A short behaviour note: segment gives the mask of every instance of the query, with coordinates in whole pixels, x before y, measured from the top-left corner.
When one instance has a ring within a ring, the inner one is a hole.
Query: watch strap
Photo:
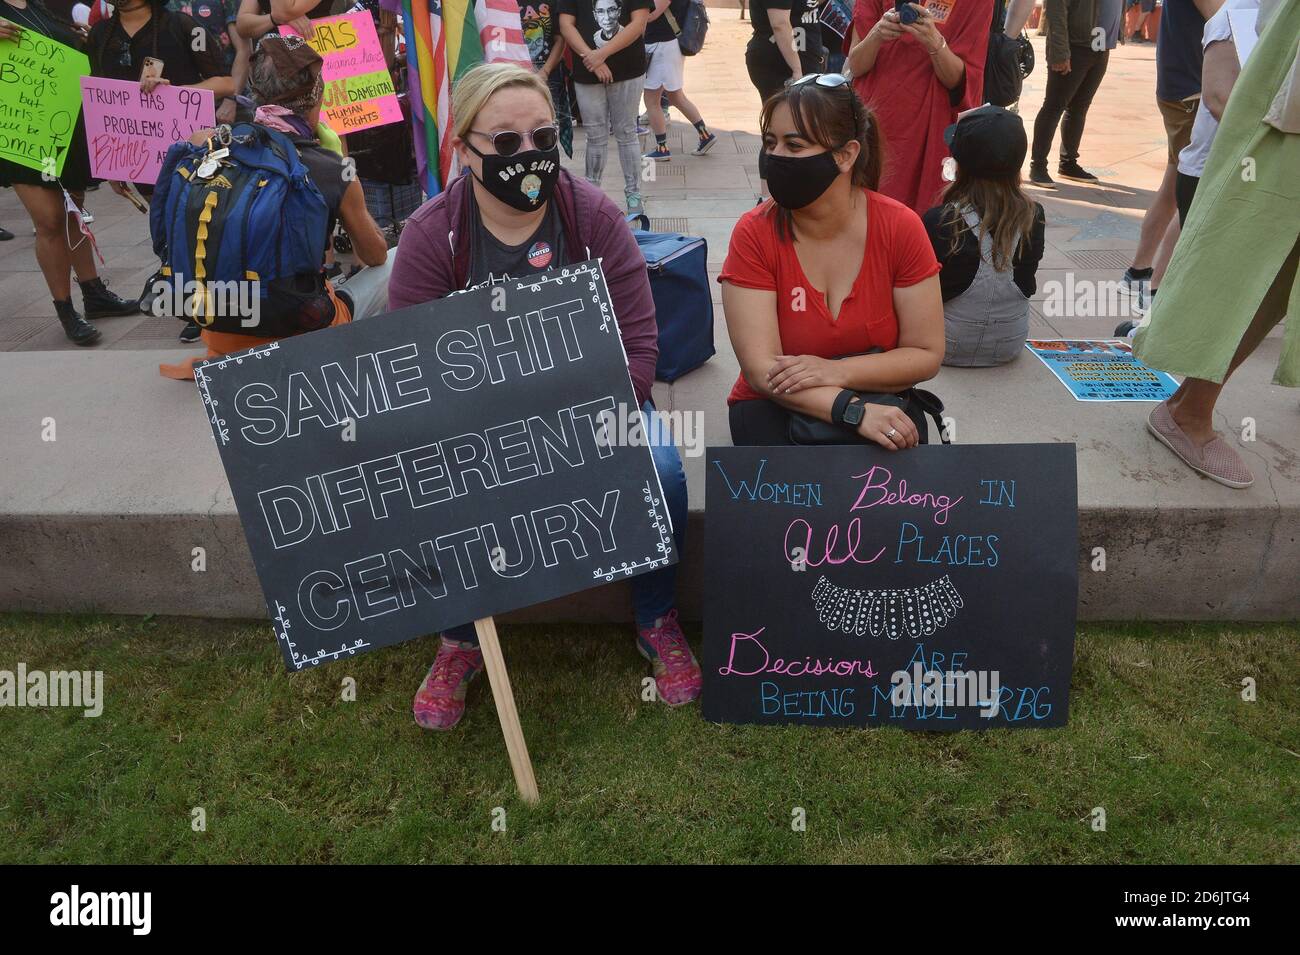
[[[840,391],[833,403],[831,411],[831,419],[834,424],[843,424],[843,414],[849,403],[857,394],[851,390],[845,389]]]

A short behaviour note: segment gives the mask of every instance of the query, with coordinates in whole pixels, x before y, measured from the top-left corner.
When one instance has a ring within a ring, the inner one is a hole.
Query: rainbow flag
[[[438,194],[458,171],[449,141],[452,126],[451,89],[456,80],[473,66],[483,62],[513,62],[532,70],[532,64],[522,34],[518,3],[514,0],[402,0],[409,78],[409,97],[420,180],[428,197]]]

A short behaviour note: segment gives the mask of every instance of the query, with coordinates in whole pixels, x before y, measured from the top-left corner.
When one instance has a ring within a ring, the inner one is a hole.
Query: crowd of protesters
[[[996,366],[1022,352],[1048,218],[1024,187],[1055,188],[1047,160],[1060,127],[1058,176],[1090,184],[1099,178],[1079,163],[1087,115],[1116,44],[1145,35],[1151,4],[1106,0],[1045,0],[1047,91],[1029,137],[1014,103],[987,104],[984,75],[992,37],[1018,38],[1033,0],[932,0],[925,4],[867,0],[754,0],[744,66],[758,94],[759,170],[768,195],[736,222],[720,277],[726,322],[741,371],[726,399],[734,444],[868,443],[899,452],[927,441],[926,420],[899,396],[917,396],[942,365]],[[338,138],[322,122],[322,59],[302,39],[334,5],[325,0],[203,0],[182,4],[128,0],[69,19],[38,0],[0,0],[0,42],[26,29],[87,48],[95,76],[207,88],[218,98],[218,123],[250,123],[289,139],[326,202],[315,288],[319,327],[357,320],[536,271],[601,258],[647,433],[660,433],[650,392],[657,353],[656,316],[645,265],[625,218],[643,212],[642,163],[671,161],[666,110],[677,108],[698,134],[693,155],[704,156],[717,139],[685,92],[684,61],[676,40],[688,11],[685,0],[520,0],[521,28],[533,69],[499,63],[473,68],[454,85],[452,144],[462,174],[422,204],[408,123]],[[1135,351],[1152,365],[1187,377],[1149,416],[1150,433],[1198,473],[1231,487],[1247,487],[1254,478],[1210,418],[1225,380],[1300,300],[1296,274],[1300,242],[1300,4],[1268,0],[1164,0],[1158,26],[1156,104],[1167,135],[1167,167],[1125,279],[1147,317],[1136,330]],[[69,339],[91,345],[100,335],[88,319],[132,312],[140,303],[112,294],[97,275],[83,227],[84,191],[91,182],[80,125],[60,183],[0,160],[0,185],[13,186],[37,231],[36,254]],[[688,703],[700,693],[700,669],[676,621],[674,567],[633,581],[637,648],[650,662],[662,701]],[[427,729],[449,729],[462,717],[467,687],[484,666],[471,624],[447,630],[414,702],[415,719]],[[677,450],[664,440],[652,452],[679,539],[686,525],[686,484]],[[396,87],[405,84],[395,13],[368,1]],[[1300,387],[1300,328],[1288,324],[1276,382]],[[220,355],[263,340],[195,327],[184,333]],[[599,189],[612,136],[625,186],[622,207]],[[560,166],[576,121],[586,130],[583,177]],[[1234,37],[1233,10],[1258,14],[1251,37]],[[363,269],[345,274],[332,255],[347,247]],[[200,50],[184,41],[196,28],[220,40]],[[73,274],[82,288],[84,315],[70,298]],[[345,153],[356,159],[357,179],[343,175]],[[200,146],[222,132],[203,129],[190,140]],[[192,374],[187,362],[163,370],[181,379]]]

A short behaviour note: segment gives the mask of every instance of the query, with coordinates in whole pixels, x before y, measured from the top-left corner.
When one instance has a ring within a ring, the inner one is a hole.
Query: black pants
[[[753,36],[748,43],[745,56],[747,71],[752,83],[758,91],[762,103],[782,89],[786,81],[791,78],[790,70],[775,43],[765,37]],[[799,53],[803,74],[823,71],[825,60],[825,50],[819,49]]]
[[[1035,164],[1046,164],[1058,123],[1061,128],[1060,162],[1064,163],[1077,161],[1088,110],[1107,70],[1109,51],[1093,51],[1090,47],[1071,45],[1071,70],[1067,75],[1048,70],[1044,100],[1035,120],[1031,158]]]
[[[755,399],[737,402],[729,407],[729,423],[734,446],[789,446],[793,444],[789,438],[789,412],[781,406],[767,399]]]
[[[1179,219],[1180,227],[1184,225],[1199,183],[1200,177],[1191,176],[1178,172],[1176,179],[1176,201]]]

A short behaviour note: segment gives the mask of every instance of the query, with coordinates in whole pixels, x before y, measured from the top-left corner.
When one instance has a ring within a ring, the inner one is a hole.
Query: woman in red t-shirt
[[[874,117],[840,74],[811,74],[767,101],[759,121],[764,143],[759,162],[773,198],[742,216],[733,232],[720,280],[729,334],[742,371],[728,398],[734,445],[787,445],[790,410],[844,426],[848,444],[853,432],[890,450],[912,447],[920,440],[915,425],[900,408],[865,403],[858,426],[846,424],[843,415],[850,403],[849,420],[856,416],[855,392],[899,392],[933,377],[940,368],[945,344],[939,266],[920,218],[911,209],[877,192],[882,161],[880,134]],[[879,348],[881,353],[846,357]]]

